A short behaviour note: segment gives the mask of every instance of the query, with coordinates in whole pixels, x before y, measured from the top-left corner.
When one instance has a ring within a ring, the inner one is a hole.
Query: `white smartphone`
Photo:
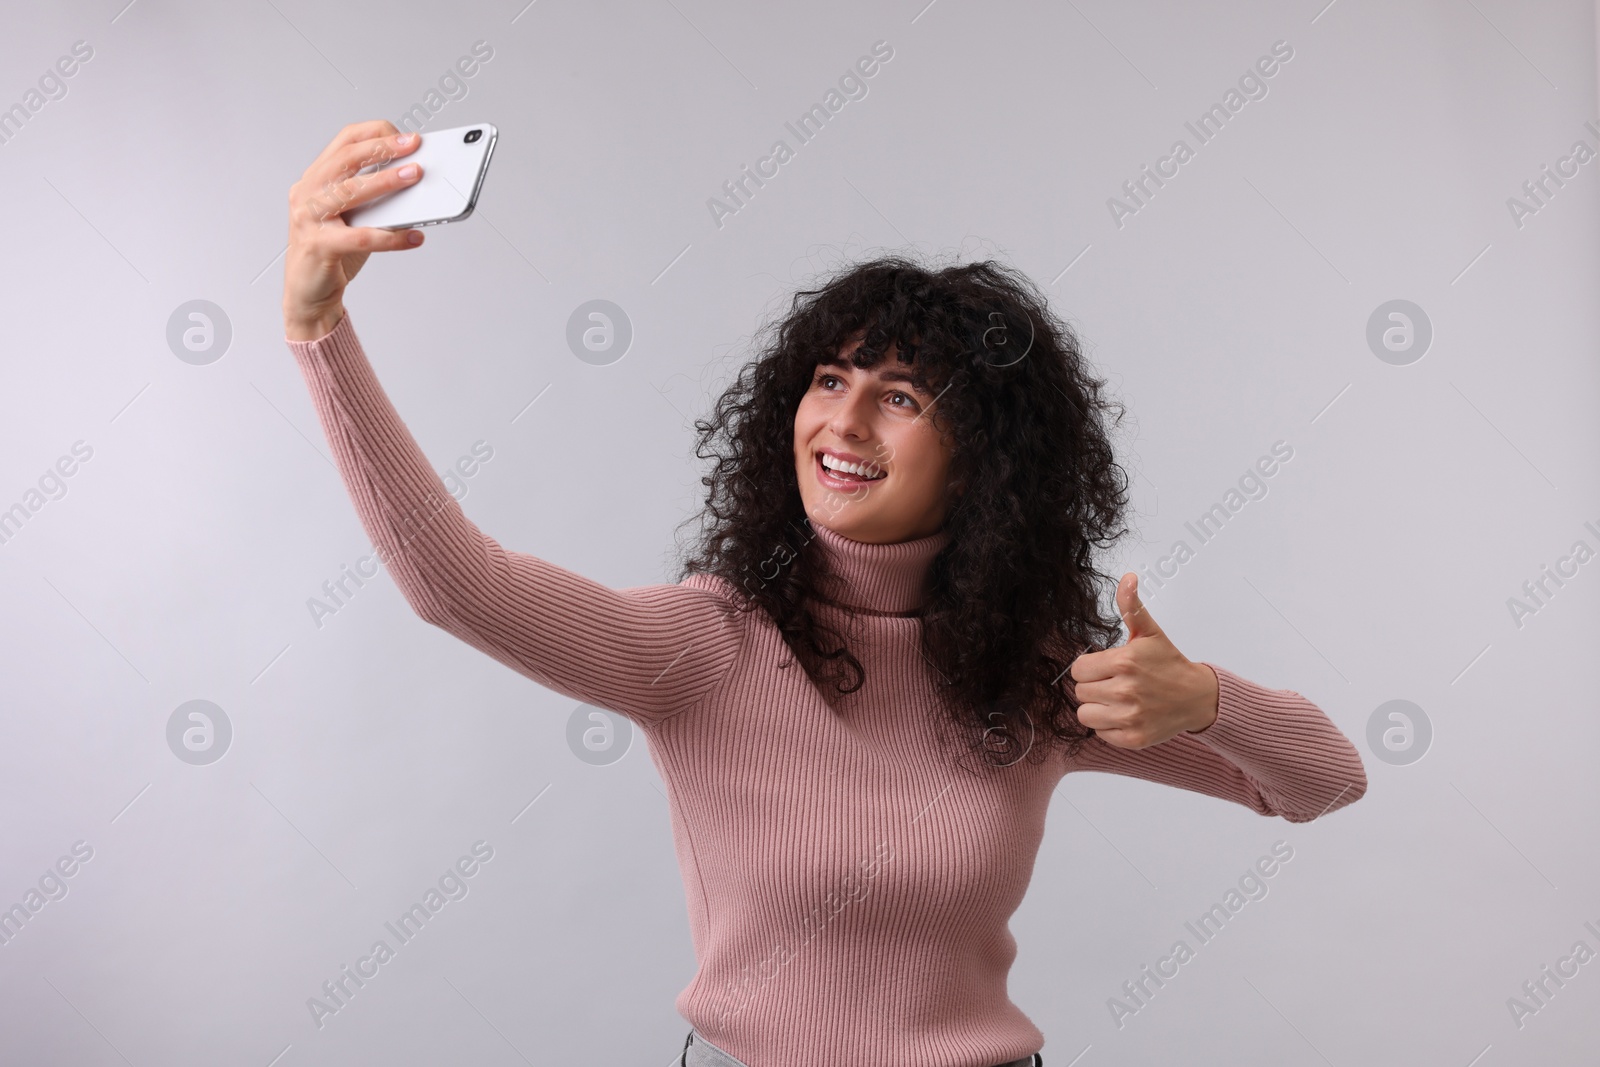
[[[422,141],[415,151],[358,171],[359,175],[412,163],[420,164],[423,172],[420,181],[345,212],[343,217],[348,225],[396,230],[459,221],[472,215],[496,144],[498,130],[489,123],[421,133]]]

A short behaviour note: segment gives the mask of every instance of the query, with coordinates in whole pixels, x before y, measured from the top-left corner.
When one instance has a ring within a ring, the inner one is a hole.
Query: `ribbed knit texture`
[[[1028,887],[1052,791],[1069,770],[1097,770],[1134,776],[1238,802],[1264,814],[1304,822],[1356,800],[1367,788],[1360,755],[1319,708],[1295,692],[1264,688],[1211,663],[1221,689],[1215,724],[1146,749],[1125,751],[1093,737],[1070,764],[1062,755],[974,774],[956,767],[933,701],[934,672],[917,649],[925,573],[948,533],[885,546],[855,542],[822,525],[810,528],[842,580],[817,610],[845,633],[868,675],[862,690],[823,699],[762,613],[733,611],[731,587],[712,577],[615,590],[529,554],[507,551],[465,517],[381,389],[348,316],[316,342],[290,342],[356,511],[402,594],[419,616],[555,692],[617,711],[639,724],[665,784],[699,971],[675,1005],[706,1038],[752,1067],[985,1067],[1039,1051],[1044,1036],[1007,997],[1006,979],[1017,948],[1007,925]]]

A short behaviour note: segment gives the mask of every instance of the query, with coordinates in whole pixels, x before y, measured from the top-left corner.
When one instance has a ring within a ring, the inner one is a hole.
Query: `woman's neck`
[[[912,540],[882,544],[855,541],[813,520],[811,524],[819,550],[826,556],[834,581],[831,587],[821,590],[830,600],[844,607],[870,612],[893,614],[915,614],[925,603],[927,574],[935,557],[948,543],[950,536],[946,529]]]

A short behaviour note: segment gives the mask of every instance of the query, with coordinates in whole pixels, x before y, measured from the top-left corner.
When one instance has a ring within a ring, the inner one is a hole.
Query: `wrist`
[[[1206,663],[1194,663],[1197,690],[1199,694],[1196,700],[1197,710],[1194,723],[1188,728],[1186,732],[1195,733],[1202,732],[1215,722],[1219,712],[1219,684],[1215,673]]]
[[[286,338],[291,341],[312,341],[324,337],[336,327],[344,316],[345,310],[340,303],[326,308],[314,309],[285,309],[284,322]]]

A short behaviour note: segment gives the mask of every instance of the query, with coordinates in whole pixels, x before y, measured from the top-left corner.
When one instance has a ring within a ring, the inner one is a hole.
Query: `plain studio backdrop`
[[[1595,849],[1600,517],[1595,19],[1588,3],[1487,0],[1146,3],[822,3],[777,10],[706,0],[621,3],[213,4],[112,0],[7,10],[0,68],[5,370],[0,395],[0,908],[0,1059],[10,1065],[668,1063],[688,1030],[672,1003],[695,969],[663,790],[643,741],[418,620],[374,564],[281,328],[287,189],[342,125],[379,116],[431,130],[492,121],[501,137],[476,216],[370,262],[347,298],[352,318],[393,401],[472,519],[497,539],[617,587],[674,580],[675,527],[701,503],[691,427],[795,288],[875,251],[1006,260],[1036,280],[1130,408],[1121,451],[1134,480],[1136,532],[1107,566],[1140,571],[1152,611],[1184,652],[1314,699],[1361,749],[1372,784],[1361,802],[1307,825],[1132,778],[1075,774],[1057,790],[1030,892],[1016,917],[1012,997],[1046,1032],[1049,1064],[1573,1064],[1600,1039],[1600,868]],[[1275,847],[1293,857],[1203,946],[1187,929]],[[1195,955],[1141,1005],[1123,990],[1182,938]],[[338,1002],[324,992],[383,939],[394,955]],[[404,944],[387,927],[443,880],[442,907]]]

